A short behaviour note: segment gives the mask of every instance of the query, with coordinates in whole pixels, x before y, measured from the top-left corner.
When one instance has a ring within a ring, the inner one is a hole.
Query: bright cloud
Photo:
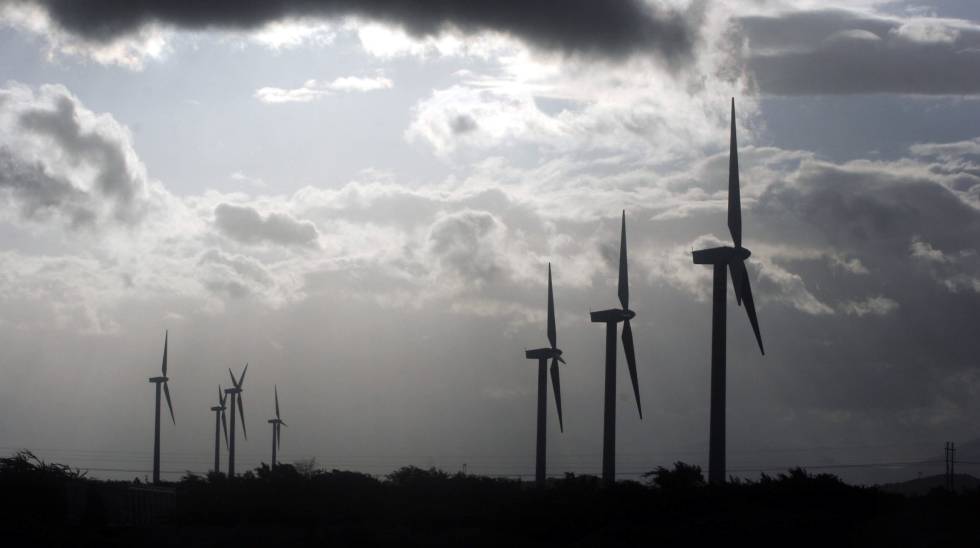
[[[290,89],[271,87],[264,87],[256,90],[254,97],[263,103],[276,104],[298,102],[310,102],[335,93],[366,92],[393,88],[393,82],[384,76],[368,77],[358,77],[350,76],[337,78],[329,82],[323,82],[311,79],[306,81],[301,87]]]

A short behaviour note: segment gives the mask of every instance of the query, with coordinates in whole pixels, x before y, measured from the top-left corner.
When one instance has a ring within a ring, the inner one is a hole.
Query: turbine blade
[[[173,423],[175,424],[175,421],[171,398],[167,382],[163,382],[163,388],[164,392],[166,401],[172,418]]]
[[[245,418],[243,409],[243,405],[242,394],[238,392],[237,399],[237,404],[241,420],[243,436],[247,440],[247,433],[245,423]]]
[[[166,377],[167,375],[168,363],[167,365],[168,347],[168,331],[165,331],[165,344],[162,363],[162,376]]]
[[[277,423],[276,428],[276,437],[277,449],[281,449],[281,430],[280,425],[281,424]]]
[[[744,281],[743,280],[742,272],[733,261],[728,264],[731,276],[733,288],[735,293],[736,300],[738,305],[741,306]]]
[[[219,406],[224,406],[225,404],[225,396],[221,387],[219,383],[218,389],[219,401]]]
[[[622,214],[621,237],[621,243],[619,269],[619,278],[618,293],[619,299],[624,309],[629,309],[629,297],[628,278],[626,236],[625,221],[625,209]]]
[[[556,330],[554,304],[551,269],[551,266],[549,262],[548,271],[548,305],[547,332],[549,341],[552,349],[556,348]]]
[[[557,359],[553,359],[550,370],[554,394],[561,432],[563,432],[563,419],[561,401],[559,370]]]
[[[226,415],[224,411],[219,411],[221,419],[223,432],[224,432],[224,437],[226,444],[226,450],[229,449],[229,443],[227,423],[226,419]]]
[[[765,355],[752,294],[748,274],[743,261],[738,261],[737,268],[740,272],[740,276],[743,280],[742,285],[742,298],[744,302],[746,311],[759,347],[762,354]]]
[[[564,364],[568,363],[560,356],[559,357],[558,355],[557,360],[563,364]]]
[[[237,388],[238,386],[238,384],[230,368],[228,370],[232,383],[233,386]]]
[[[275,408],[276,418],[279,419],[280,417],[280,412],[278,396],[277,391],[277,387],[278,386],[274,385],[275,401]]]
[[[737,144],[735,120],[735,113],[734,98],[732,97],[731,116],[730,154],[729,177],[728,224],[735,247],[741,247],[742,241],[741,210],[740,204],[739,171],[737,151]]]
[[[626,320],[623,327],[622,339],[629,372],[635,397],[640,418],[642,419],[642,411],[638,383],[633,337],[630,322]]]
[[[239,379],[238,385],[237,385],[240,389],[243,384],[246,373],[247,373],[248,363],[246,363],[242,373]]]

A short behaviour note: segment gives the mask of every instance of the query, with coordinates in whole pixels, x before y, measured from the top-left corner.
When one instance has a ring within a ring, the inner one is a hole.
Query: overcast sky
[[[711,268],[692,264],[690,251],[726,241],[729,100],[735,96],[740,147],[744,240],[767,356],[760,356],[744,313],[729,299],[728,443],[731,469],[935,459],[946,439],[965,443],[980,436],[980,341],[980,6],[969,0],[834,3],[800,0],[742,2],[682,0],[422,2],[325,0],[208,3],[0,0],[0,453],[27,447],[54,461],[113,470],[149,470],[152,445],[153,387],[146,378],[158,375],[165,329],[170,332],[170,375],[177,424],[163,423],[163,470],[206,472],[211,461],[215,391],[248,361],[244,398],[249,438],[238,445],[246,468],[268,459],[273,383],[278,385],[283,415],[282,460],[316,458],[320,465],[382,474],[407,463],[494,474],[533,474],[536,367],[522,352],[545,344],[546,264],[553,263],[559,341],[568,363],[562,370],[565,434],[549,401],[549,473],[600,472],[604,328],[588,322],[588,310],[615,307],[620,211],[627,210],[631,293],[644,420],[639,420],[622,358],[619,375],[618,470],[634,474],[679,460],[707,463]],[[855,481],[889,479],[887,468],[834,470]],[[133,477],[144,472],[93,472],[93,476]]]

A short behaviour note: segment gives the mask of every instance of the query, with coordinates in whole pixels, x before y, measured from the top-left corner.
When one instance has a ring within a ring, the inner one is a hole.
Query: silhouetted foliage
[[[652,485],[665,490],[687,490],[699,488],[705,486],[705,481],[700,466],[690,465],[679,461],[675,463],[672,471],[664,467],[659,467],[652,472],[644,473],[643,477],[648,479]]]
[[[205,476],[188,473],[170,489],[178,501],[173,526],[115,528],[117,507],[107,503],[109,495],[132,489],[147,493],[162,488],[85,479],[76,469],[44,463],[27,452],[0,461],[0,485],[6,501],[21,509],[2,516],[6,531],[18,531],[26,543],[39,545],[194,546],[236,545],[451,545],[455,546],[686,545],[729,543],[743,540],[755,546],[920,545],[980,545],[980,532],[970,524],[980,504],[980,492],[906,497],[870,488],[847,485],[831,474],[809,474],[802,469],[719,485],[707,485],[699,467],[677,461],[671,468],[658,467],[645,476],[647,484],[624,480],[604,489],[596,476],[571,474],[551,479],[543,490],[528,482],[405,466],[382,478],[354,472],[321,469],[314,463],[263,465],[234,478],[212,473]]]

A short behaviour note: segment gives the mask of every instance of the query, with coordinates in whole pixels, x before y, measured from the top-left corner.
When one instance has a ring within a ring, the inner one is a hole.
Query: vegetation
[[[686,545],[719,542],[758,545],[829,546],[868,544],[878,546],[937,545],[955,542],[980,546],[980,534],[971,517],[980,505],[980,491],[963,494],[935,492],[927,496],[905,497],[871,488],[851,486],[828,474],[812,475],[801,469],[720,486],[707,485],[699,467],[677,462],[670,468],[659,467],[644,476],[645,483],[626,481],[606,490],[595,477],[570,474],[551,481],[546,489],[536,489],[531,483],[411,467],[402,468],[381,479],[359,473],[319,469],[314,462],[258,468],[231,480],[222,474],[188,475],[158,491],[178,501],[163,524],[138,526],[118,524],[109,505],[98,505],[106,489],[148,491],[145,486],[92,480],[67,467],[45,463],[26,451],[0,461],[0,489],[8,507],[0,519],[3,529],[32,544],[173,545],[185,547],[224,545],[356,545],[533,546]]]

